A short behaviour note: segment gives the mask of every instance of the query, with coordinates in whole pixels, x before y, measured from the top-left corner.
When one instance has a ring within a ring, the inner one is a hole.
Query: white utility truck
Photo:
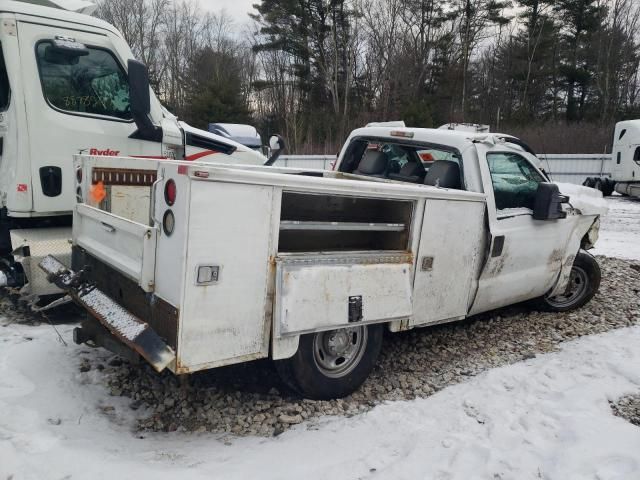
[[[190,127],[165,110],[150,90],[146,68],[134,59],[130,49],[120,33],[112,25],[87,15],[29,3],[0,0],[0,260],[0,286],[22,287],[22,293],[38,296],[59,292],[42,277],[36,263],[48,253],[55,253],[64,261],[70,260],[71,219],[76,197],[75,179],[72,158],[77,153],[103,156],[211,161],[224,163],[263,164],[268,160],[259,153],[227,138]],[[115,185],[113,195],[118,195]]]
[[[616,123],[613,136],[611,160],[612,164],[610,177],[589,177],[582,184],[602,191],[605,196],[610,195],[614,190],[622,195],[640,198],[640,119],[623,121]]]
[[[592,247],[597,237],[600,215],[606,211],[600,192],[582,186],[551,184],[518,148],[493,135],[402,127],[368,127],[353,131],[340,154],[336,171],[310,171],[272,167],[250,167],[76,155],[78,202],[74,211],[72,269],[48,255],[40,264],[47,277],[91,314],[74,333],[74,341],[101,345],[126,356],[143,357],[157,369],[182,374],[271,356],[285,381],[300,394],[313,398],[334,398],[353,392],[367,377],[381,348],[384,327],[394,332],[456,320],[514,303],[533,300],[546,309],[562,311],[582,306],[596,293],[601,278],[598,264],[585,250]],[[149,200],[137,202],[135,211],[119,207],[128,197],[141,198],[145,189]],[[425,166],[418,153],[427,150],[438,159]]]

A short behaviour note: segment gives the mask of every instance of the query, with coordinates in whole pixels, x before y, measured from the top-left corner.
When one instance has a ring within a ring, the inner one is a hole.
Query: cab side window
[[[514,153],[507,152],[503,153],[487,153],[487,159],[491,176],[497,210],[515,208],[524,208],[533,209],[538,184],[545,181],[539,172],[523,157]]]
[[[0,111],[4,111],[8,108],[10,99],[10,89],[8,77],[2,49],[2,45],[0,43]]]
[[[36,48],[36,54],[44,95],[50,105],[60,110],[71,113],[105,116],[123,120],[131,120],[129,88],[126,74],[112,53],[105,49],[88,47],[89,54],[82,56],[67,57],[55,54],[50,41],[39,42]]]

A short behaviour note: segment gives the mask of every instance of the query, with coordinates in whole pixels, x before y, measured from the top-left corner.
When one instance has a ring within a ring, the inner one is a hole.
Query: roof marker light
[[[390,134],[392,136],[406,138],[413,138],[414,136],[414,132],[400,131],[396,131],[391,131]]]

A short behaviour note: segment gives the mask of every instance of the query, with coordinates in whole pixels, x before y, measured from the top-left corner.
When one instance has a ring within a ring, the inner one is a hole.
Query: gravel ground
[[[640,393],[639,394],[624,396],[614,403],[610,404],[614,414],[626,420],[635,425],[640,427]]]
[[[309,401],[292,395],[280,382],[270,361],[259,361],[195,374],[182,382],[170,373],[157,374],[147,365],[133,366],[116,357],[90,350],[83,353],[79,368],[81,375],[98,376],[114,396],[123,396],[131,399],[131,408],[138,411],[140,436],[146,431],[196,431],[268,436],[277,435],[294,425],[305,422],[307,428],[314,428],[324,415],[352,416],[366,411],[382,402],[426,397],[450,385],[461,382],[488,369],[526,359],[556,349],[559,343],[582,336],[640,323],[640,263],[598,256],[603,276],[599,294],[581,310],[563,314],[543,313],[516,306],[477,316],[463,322],[420,329],[386,336],[377,366],[361,389],[345,399],[330,401]],[[0,306],[0,311],[13,308],[5,301]],[[25,314],[24,321],[34,322],[33,317]]]

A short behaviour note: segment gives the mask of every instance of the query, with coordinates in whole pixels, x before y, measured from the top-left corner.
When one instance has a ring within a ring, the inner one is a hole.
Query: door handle
[[[109,224],[104,222],[100,222],[103,229],[110,233],[112,233],[116,231],[116,228]]]
[[[501,236],[495,236],[493,239],[493,245],[491,255],[492,258],[498,257],[502,255],[505,240],[505,236],[503,235],[499,235]]]

